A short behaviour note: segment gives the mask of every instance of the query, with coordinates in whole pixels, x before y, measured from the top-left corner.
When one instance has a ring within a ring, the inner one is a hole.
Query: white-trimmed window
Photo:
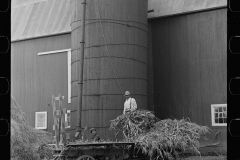
[[[38,129],[47,129],[47,112],[35,112],[35,128]]]
[[[212,126],[227,126],[227,104],[212,104],[211,107],[211,114],[212,122]]]
[[[67,113],[65,113],[65,128],[70,128],[71,124],[71,110],[67,110]]]

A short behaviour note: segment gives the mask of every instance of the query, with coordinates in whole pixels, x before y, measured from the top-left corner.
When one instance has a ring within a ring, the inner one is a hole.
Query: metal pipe
[[[79,72],[79,90],[78,94],[79,98],[78,119],[78,126],[80,129],[82,125],[81,124],[81,120],[82,104],[82,100],[83,84],[83,76],[84,60],[84,52],[85,36],[85,24],[86,8],[86,0],[83,0],[82,3],[82,20],[81,27],[82,25],[81,36],[81,47],[79,57],[79,64],[78,68]]]

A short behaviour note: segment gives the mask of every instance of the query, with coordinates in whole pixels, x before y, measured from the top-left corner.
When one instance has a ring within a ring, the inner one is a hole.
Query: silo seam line
[[[128,21],[124,20],[112,19],[86,19],[86,21],[97,21],[95,20],[100,21],[100,20],[105,21],[114,21],[121,22],[134,23],[146,26],[147,28],[148,26],[148,25],[144,23],[142,23],[135,21]],[[81,20],[76,20],[71,22],[71,24],[75,22],[78,22],[82,20],[80,19]]]

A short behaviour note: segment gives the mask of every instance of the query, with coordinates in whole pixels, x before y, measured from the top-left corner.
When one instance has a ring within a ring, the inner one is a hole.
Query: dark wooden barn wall
[[[227,69],[226,64],[227,52],[227,9],[220,9],[209,11],[171,17],[155,19],[150,21],[152,32],[153,76],[154,103],[154,109],[158,117],[162,119],[175,117],[179,119],[184,117],[188,117],[197,124],[210,126],[212,130],[210,137],[211,139],[216,132],[217,131],[221,131],[222,137],[226,142],[226,127],[211,127],[211,104],[227,104]]]
[[[69,33],[65,35],[61,35],[16,42],[13,42],[11,46],[11,93],[26,114],[29,124],[34,127],[35,125],[35,111],[48,111],[48,123],[47,130],[52,132],[53,119],[52,118],[52,95],[56,96],[60,93],[64,95],[64,99],[63,106],[66,108],[70,108],[70,105],[67,100],[68,95],[67,80],[67,53],[60,53],[38,56],[37,53],[42,52],[51,51],[71,48],[71,38]]]

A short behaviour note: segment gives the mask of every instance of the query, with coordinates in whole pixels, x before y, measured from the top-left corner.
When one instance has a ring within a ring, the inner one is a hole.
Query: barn
[[[216,142],[215,149],[226,152],[227,138],[226,127],[227,95],[227,0],[134,0],[127,5],[124,1],[114,4],[114,0],[108,3],[116,9],[111,8],[107,10],[105,2],[100,3],[98,12],[98,7],[87,7],[87,16],[91,21],[86,27],[86,54],[84,61],[86,66],[83,72],[83,104],[81,120],[84,126],[99,128],[100,135],[105,138],[114,136],[108,129],[109,121],[122,113],[124,100],[122,96],[122,91],[129,90],[138,103],[139,108],[151,110],[161,119],[170,118],[188,118],[197,124],[210,126],[211,130],[208,141],[200,145],[205,146],[210,142]],[[73,135],[78,123],[78,92],[79,32],[79,9],[81,5],[73,0],[12,0],[11,27],[11,93],[26,114],[30,125],[36,127],[37,113],[47,113],[46,123],[42,129],[53,133],[53,115],[52,96],[58,96],[59,92],[64,97],[63,108],[69,110],[65,120],[69,122],[67,126],[69,132]],[[106,46],[104,39],[113,43],[108,45],[108,51],[112,55],[112,59],[104,50]],[[95,24],[100,22],[95,18],[102,14],[103,25],[100,27]],[[106,30],[105,38],[101,36],[102,26]],[[87,0],[89,5],[93,4],[95,0]],[[118,8],[119,4],[125,5]]]

